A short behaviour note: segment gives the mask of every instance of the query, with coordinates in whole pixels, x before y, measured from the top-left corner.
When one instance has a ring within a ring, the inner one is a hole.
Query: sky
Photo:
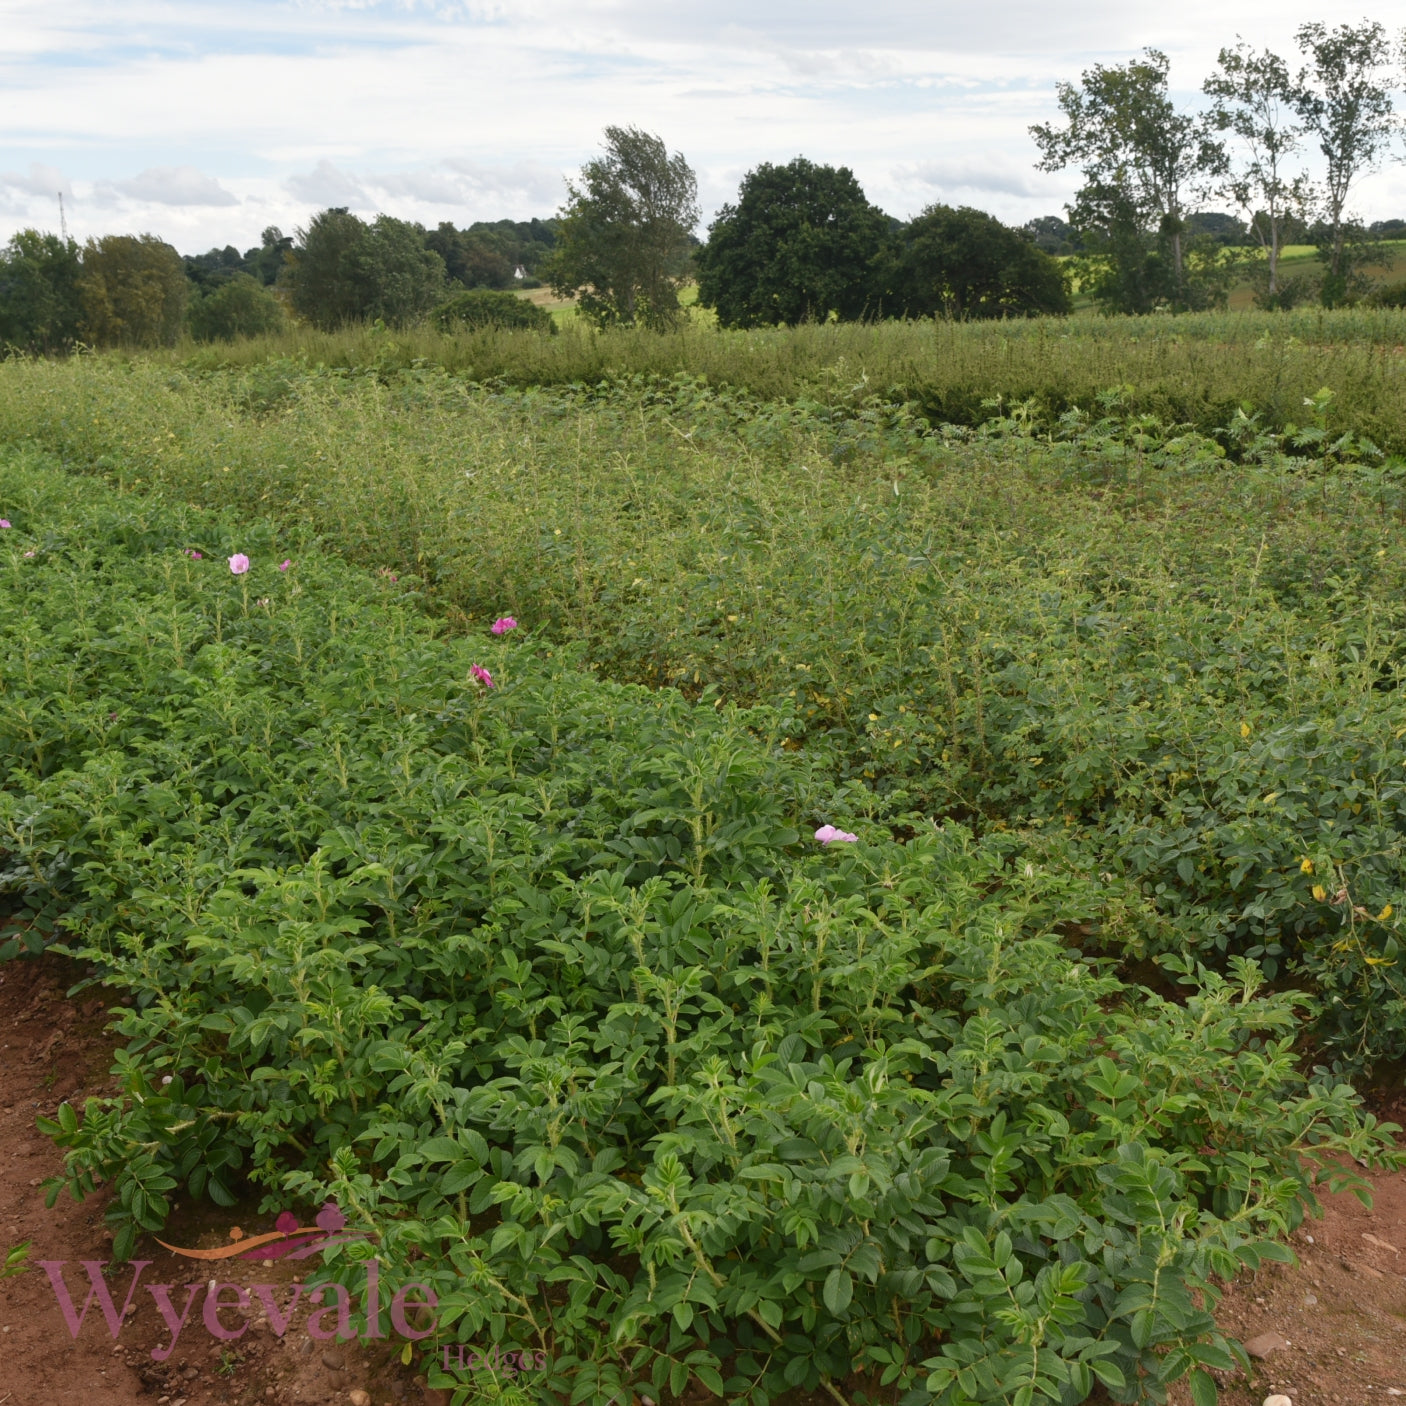
[[[800,156],[853,169],[873,202],[905,219],[935,201],[979,206],[1013,223],[1062,210],[1077,185],[1077,172],[1038,173],[1028,126],[1057,118],[1056,85],[1095,63],[1123,63],[1147,45],[1167,52],[1177,99],[1193,107],[1219,48],[1240,38],[1291,56],[1296,26],[1325,16],[1320,0],[1154,3],[1149,0],[1004,0],[867,0],[357,0],[0,0],[0,239],[27,225],[57,230],[59,192],[74,237],[149,230],[189,253],[223,245],[253,246],[269,224],[291,232],[329,204],[432,224],[551,215],[562,205],[566,179],[597,151],[608,123],[654,130],[697,171],[705,225],[755,164]],[[1351,203],[1366,220],[1406,216],[1406,163],[1396,160],[1363,180]],[[1367,13],[1391,24],[1390,8]]]

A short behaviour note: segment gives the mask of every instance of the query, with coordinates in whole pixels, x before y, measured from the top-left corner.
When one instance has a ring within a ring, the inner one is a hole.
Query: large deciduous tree
[[[888,218],[869,202],[851,170],[816,164],[799,156],[784,166],[764,164],[745,175],[736,203],[724,206],[711,226],[708,241],[696,256],[700,302],[715,309],[722,326],[743,327],[824,321],[833,315],[843,320],[860,318],[870,308],[876,262],[889,228]]]
[[[1219,189],[1246,214],[1250,229],[1265,257],[1265,284],[1260,301],[1272,308],[1281,304],[1279,261],[1288,223],[1304,218],[1312,202],[1312,187],[1306,172],[1289,170],[1292,157],[1301,149],[1301,130],[1292,120],[1299,98],[1299,88],[1284,59],[1268,50],[1256,52],[1243,42],[1220,50],[1217,70],[1202,87],[1214,101],[1213,119],[1217,128],[1234,135],[1239,157],[1228,166]]]
[[[1306,131],[1317,141],[1326,163],[1323,192],[1323,237],[1321,256],[1326,266],[1322,290],[1324,304],[1341,302],[1350,292],[1356,243],[1346,207],[1353,184],[1376,165],[1398,128],[1391,93],[1392,45],[1381,23],[1365,22],[1357,26],[1343,24],[1331,29],[1318,22],[1301,25],[1295,37],[1308,62],[1295,96],[1295,107]]]
[[[955,208],[937,203],[895,233],[882,260],[878,302],[884,313],[912,316],[941,316],[954,319],[974,319],[1068,313],[1069,299],[1064,274],[1058,261],[1038,248],[1030,234],[1011,229],[992,216],[970,207]]]
[[[284,275],[294,311],[320,328],[330,329],[358,321],[377,319],[399,327],[429,313],[443,298],[446,268],[439,254],[427,247],[423,227],[382,214],[369,225],[343,207],[320,211],[300,233]]]
[[[576,297],[581,312],[599,325],[642,325],[659,331],[676,326],[681,316],[677,287],[687,270],[693,246],[692,233],[699,220],[696,177],[681,153],[670,154],[661,139],[636,127],[606,127],[604,155],[586,163],[576,184],[568,183],[568,200],[560,212],[556,251],[546,269],[546,279],[561,297]]]
[[[127,346],[146,347],[175,344],[182,330],[190,287],[181,257],[173,247],[151,234],[138,236],[114,235],[88,240],[83,250],[79,289],[81,305],[81,331],[84,340],[98,346]]]
[[[1161,51],[1146,49],[1142,58],[1119,66],[1097,65],[1083,73],[1081,84],[1060,83],[1057,95],[1065,120],[1063,125],[1039,124],[1030,129],[1041,154],[1039,169],[1053,171],[1079,165],[1086,181],[1072,210],[1074,224],[1100,247],[1105,265],[1105,300],[1122,311],[1145,311],[1162,304],[1181,309],[1198,304],[1199,290],[1188,248],[1186,221],[1189,200],[1224,170],[1225,156],[1208,115],[1179,111],[1168,93],[1169,61]]]
[[[80,279],[81,263],[79,246],[74,241],[28,228],[13,235],[0,254],[0,353],[10,347],[37,354],[58,352],[70,348],[79,340],[82,320]]]

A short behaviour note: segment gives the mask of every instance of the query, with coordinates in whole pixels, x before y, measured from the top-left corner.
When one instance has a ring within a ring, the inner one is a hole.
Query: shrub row
[[[479,629],[503,607],[560,642],[575,641],[609,678],[776,707],[788,739],[838,780],[867,788],[876,806],[955,818],[983,833],[1016,829],[1086,878],[1077,922],[1089,947],[1120,957],[1165,951],[1247,955],[1321,995],[1312,1032],[1341,1071],[1406,1055],[1406,998],[1397,957],[1406,887],[1402,864],[1401,633],[1406,574],[1402,468],[1332,424],[1332,397],[1317,396],[1291,441],[1241,413],[1216,440],[1133,413],[1117,392],[1046,434],[1019,408],[976,432],[931,430],[911,413],[857,394],[838,404],[766,405],[684,381],[523,392],[469,388],[435,371],[350,377],[276,362],[246,374],[170,378],[155,366],[83,363],[10,369],[0,380],[0,426],[127,485],[156,484],[203,504],[261,502],[367,566],[420,573],[428,600],[460,629]]]
[[[1264,993],[1252,964],[1233,962],[1229,980],[1170,958],[1178,1000],[1134,988],[1055,933],[1086,881],[1017,836],[865,817],[865,795],[784,750],[776,709],[717,707],[595,679],[541,642],[441,635],[416,605],[413,581],[361,573],[262,524],[125,495],[13,458],[0,465],[0,757],[0,849],[19,942],[49,931],[133,1003],[121,1009],[123,1096],[61,1111],[51,1130],[68,1148],[74,1192],[111,1178],[118,1254],[163,1222],[178,1186],[227,1204],[248,1180],[275,1206],[334,1198],[374,1241],[387,1290],[412,1278],[435,1286],[443,1337],[546,1352],[560,1397],[603,1402],[628,1381],[678,1396],[690,1382],[760,1404],[795,1386],[846,1398],[891,1384],[913,1402],[1081,1401],[1100,1380],[1117,1400],[1165,1400],[1167,1382],[1188,1377],[1200,1402],[1234,1355],[1211,1321],[1215,1277],[1284,1253],[1268,1240],[1297,1224],[1322,1176],[1345,1182],[1338,1158],[1401,1161],[1349,1089],[1297,1066],[1298,998]],[[358,1288],[366,1244],[333,1250],[325,1274]],[[819,821],[840,821],[860,838],[823,847],[809,836]]]

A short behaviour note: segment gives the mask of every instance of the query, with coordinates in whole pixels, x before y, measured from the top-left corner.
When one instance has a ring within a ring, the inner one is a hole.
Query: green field
[[[442,1304],[440,1339],[540,1349],[556,1364],[540,1399],[606,1402],[627,1383],[669,1404],[695,1389],[736,1400],[881,1402],[1156,1401],[1188,1375],[1201,1402],[1235,1351],[1214,1330],[1215,1280],[1272,1256],[1346,1155],[1380,1165],[1404,1160],[1353,1092],[1406,1059],[1406,992],[1399,969],[1406,817],[1406,473],[1405,314],[1308,312],[987,326],[834,326],[761,334],[303,335],[193,354],[0,363],[0,744],[8,771],[0,812],[13,956],[60,941],[136,1004],[121,1014],[127,1094],[56,1122],[78,1189],[112,1177],[119,1252],[162,1223],[177,1194],[339,1204],[378,1241],[384,1282],[432,1282]],[[324,1272],[357,1292],[365,1273],[348,1248]]]

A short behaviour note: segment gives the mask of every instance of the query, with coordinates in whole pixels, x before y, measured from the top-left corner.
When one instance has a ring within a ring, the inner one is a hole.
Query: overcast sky
[[[605,124],[635,124],[657,132],[697,170],[705,217],[732,196],[749,167],[798,155],[854,168],[872,201],[905,218],[935,200],[976,205],[1012,221],[1061,210],[1076,180],[1035,172],[1028,124],[1055,117],[1055,84],[1095,62],[1121,63],[1149,44],[1168,51],[1178,96],[1192,104],[1220,45],[1243,38],[1291,54],[1293,29],[1307,19],[1361,19],[1300,0],[1183,1],[1176,5],[1140,0],[1014,0],[983,4],[968,0],[467,0],[0,0],[0,238],[28,224],[57,229],[60,190],[74,235],[152,230],[188,253],[227,243],[248,247],[270,223],[290,231],[328,204],[433,223],[552,214],[561,203],[565,178],[596,150]],[[1395,161],[1361,183],[1354,204],[1366,218],[1406,217],[1406,165]],[[1371,15],[1391,24],[1401,12],[1378,5]]]

